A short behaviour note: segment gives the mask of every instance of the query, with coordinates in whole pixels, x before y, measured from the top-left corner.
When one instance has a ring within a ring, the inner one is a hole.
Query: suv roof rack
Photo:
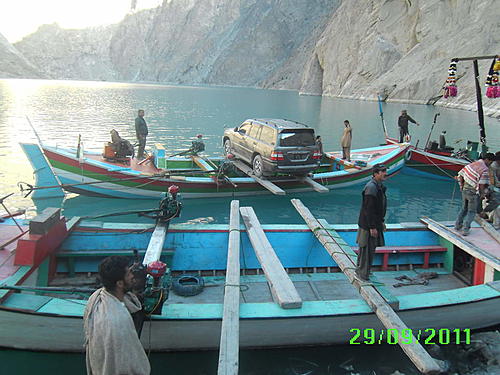
[[[290,128],[297,129],[305,129],[303,128],[311,129],[308,125],[300,123],[296,121],[285,119],[250,119],[250,121],[256,122],[274,127],[280,130],[287,128],[290,129]]]

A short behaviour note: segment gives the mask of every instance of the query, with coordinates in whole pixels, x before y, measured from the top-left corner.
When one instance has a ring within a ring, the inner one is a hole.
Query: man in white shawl
[[[150,375],[150,363],[136,332],[131,313],[141,310],[141,304],[135,295],[129,292],[132,288],[134,279],[127,257],[112,256],[103,260],[99,266],[99,275],[104,287],[97,290],[91,295],[85,309],[84,320],[86,359],[87,375]]]

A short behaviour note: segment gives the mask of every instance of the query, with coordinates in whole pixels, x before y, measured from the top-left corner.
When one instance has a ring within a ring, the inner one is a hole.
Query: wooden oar
[[[360,294],[372,309],[386,328],[396,330],[398,333],[403,332],[411,332],[405,324],[377,291],[373,284],[360,281],[355,275],[354,271],[356,267],[350,257],[345,252],[335,239],[318,221],[312,214],[308,208],[298,199],[291,199],[292,203],[303,218],[316,237],[329,253],[348,279],[358,290]],[[414,364],[423,374],[438,374],[444,371],[444,363],[431,357],[414,336],[410,344],[403,342],[402,334],[398,334],[398,343]]]

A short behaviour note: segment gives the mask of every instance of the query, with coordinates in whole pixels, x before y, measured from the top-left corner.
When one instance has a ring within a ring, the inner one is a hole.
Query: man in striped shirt
[[[489,167],[494,160],[495,162],[495,155],[491,153],[487,153],[482,159],[471,163],[466,166],[459,171],[457,178],[462,194],[462,208],[455,223],[455,230],[459,231],[462,230],[462,235],[467,236],[470,231],[470,227],[475,215],[478,211],[479,204],[481,199],[484,198],[485,190],[489,183]]]

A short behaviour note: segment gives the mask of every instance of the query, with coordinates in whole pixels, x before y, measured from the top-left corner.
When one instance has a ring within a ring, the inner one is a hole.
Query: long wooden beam
[[[226,272],[226,280],[224,290],[224,302],[218,368],[218,375],[237,375],[239,364],[239,323],[240,273],[240,231],[239,208],[239,201],[233,200],[231,204],[230,214],[229,233],[228,254]]]
[[[156,226],[153,233],[147,248],[146,253],[143,260],[143,265],[147,266],[149,264],[154,261],[159,260],[161,255],[166,234],[167,233],[168,223],[163,223],[159,222]]]
[[[450,229],[439,223],[427,217],[420,218],[420,220],[427,225],[429,229],[454,244],[458,246],[463,250],[478,259],[492,267],[498,271],[500,271],[500,259],[492,255],[476,246],[450,230]]]
[[[499,243],[500,243],[500,232],[494,228],[495,227],[478,215],[476,215],[475,220],[477,222],[482,226],[485,231]]]
[[[247,230],[247,232],[257,257],[261,265],[269,284],[273,296],[276,302],[284,309],[300,308],[302,305],[302,300],[289,276],[284,269],[280,261],[275,253],[264,232],[261,225],[256,216],[254,210],[250,207],[241,207],[240,212]]]
[[[319,241],[327,250],[349,280],[358,290],[360,294],[372,309],[386,328],[395,329],[399,332],[405,331],[410,332],[405,324],[384,299],[376,290],[372,284],[359,280],[354,273],[355,266],[349,257],[337,242],[334,237],[329,234],[312,214],[308,208],[298,199],[291,199],[292,203]],[[398,336],[398,343],[414,364],[423,374],[439,374],[445,369],[436,359],[432,358],[414,336],[410,344],[403,342],[403,338],[400,333]]]
[[[258,177],[253,174],[253,169],[248,166],[241,161],[237,160],[232,160],[232,164],[241,171],[253,179],[262,186],[264,187],[272,193],[276,195],[286,195],[285,191],[270,181]]]

